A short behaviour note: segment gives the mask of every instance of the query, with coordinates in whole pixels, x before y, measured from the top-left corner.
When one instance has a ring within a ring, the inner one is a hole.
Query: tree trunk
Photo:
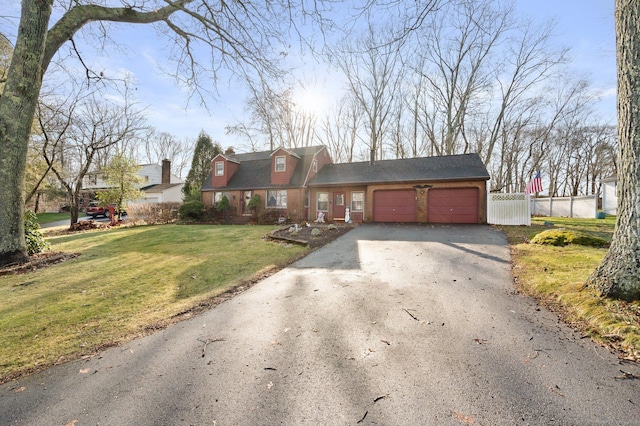
[[[0,183],[0,258],[0,265],[28,261],[26,244],[24,238],[24,182],[27,154],[28,140],[42,81],[42,63],[45,47],[47,28],[52,8],[52,0],[23,0],[21,18],[16,43],[3,94],[0,98]]]
[[[604,296],[620,298],[628,301],[640,300],[640,26],[640,0],[616,0],[615,7],[618,80],[618,190],[618,206],[616,226],[610,248],[602,262],[589,278],[586,284],[595,288]]]

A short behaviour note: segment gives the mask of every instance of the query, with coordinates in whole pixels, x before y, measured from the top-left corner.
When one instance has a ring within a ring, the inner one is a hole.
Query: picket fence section
[[[500,225],[523,225],[530,226],[531,222],[531,208],[530,195],[523,193],[488,193],[487,209],[488,223]]]
[[[562,197],[540,198],[531,198],[531,214],[536,215],[554,217],[585,218],[593,219],[597,217],[597,211],[598,201],[596,195],[588,196]]]

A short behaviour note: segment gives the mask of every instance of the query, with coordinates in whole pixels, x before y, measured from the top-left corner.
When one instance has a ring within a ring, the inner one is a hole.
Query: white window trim
[[[267,194],[265,202],[265,207],[273,209],[273,208],[280,209],[286,209],[287,207],[286,203],[287,203],[288,193],[287,195],[287,190],[267,190]],[[274,194],[273,194],[276,201],[276,204],[272,206],[269,205],[269,196],[271,192],[276,193]],[[278,205],[278,203],[281,199],[280,195],[282,194],[280,193],[284,193],[285,203],[285,205]]]
[[[330,201],[328,192],[318,192],[316,195],[316,209],[317,211],[328,212],[329,208],[329,201]],[[327,208],[325,209],[320,209],[319,206],[319,199],[321,194],[326,194],[327,198],[326,204],[327,202]]]
[[[224,162],[222,161],[219,161],[215,162],[215,176],[224,176]],[[221,165],[221,169],[219,172],[218,165]]]
[[[351,193],[351,202],[349,206],[352,212],[360,212],[364,211],[364,191],[355,191]],[[362,194],[362,208],[361,210],[353,209],[354,200],[353,198],[354,194]]]
[[[275,171],[278,172],[285,172],[286,170],[286,156],[276,156],[275,159]],[[282,165],[282,170],[278,170],[278,164],[279,166],[278,160],[281,159],[283,160]]]

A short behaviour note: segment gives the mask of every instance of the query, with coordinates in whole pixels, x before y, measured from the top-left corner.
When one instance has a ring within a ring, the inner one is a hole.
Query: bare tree
[[[143,135],[141,135],[142,142],[139,146],[143,149],[143,153],[136,152],[135,157],[140,159],[144,162],[151,164],[157,164],[166,159],[171,160],[171,172],[177,176],[181,177],[184,170],[188,167],[195,145],[195,141],[191,139],[187,138],[180,140],[174,135],[167,132],[158,132],[157,129],[151,128]]]
[[[496,72],[497,62],[494,51],[513,25],[510,9],[504,10],[495,7],[491,0],[451,2],[447,4],[439,12],[430,17],[429,25],[424,26],[424,32],[418,34],[419,45],[425,46],[424,53],[426,60],[421,58],[416,67],[416,72],[421,74],[425,87],[422,91],[425,97],[421,105],[422,113],[421,123],[429,137],[434,153],[438,155],[449,155],[465,151],[463,136],[466,120],[476,112],[476,103],[482,101],[491,86],[491,78]]]
[[[61,101],[54,99],[49,102],[41,102],[38,118],[39,127],[35,137],[41,139],[42,154],[48,166],[66,190],[70,203],[71,223],[77,223],[81,197],[85,175],[96,167],[96,157],[108,149],[116,146],[144,131],[145,123],[140,110],[127,101],[122,105],[100,100],[98,94],[92,93],[85,97],[71,97]]]
[[[618,175],[617,183],[618,203],[616,225],[610,247],[602,262],[587,280],[587,285],[596,289],[604,296],[620,298],[629,301],[640,300],[640,190],[640,113],[640,65],[637,59],[640,54],[640,0],[615,0],[616,43],[618,78]]]
[[[328,112],[325,116],[321,125],[322,132],[328,145],[334,161],[341,163],[349,163],[354,161],[354,157],[355,149],[360,140],[359,135],[363,115],[360,109],[360,104],[347,94],[339,100],[335,106],[335,110]]]
[[[347,89],[351,97],[359,103],[359,108],[366,118],[363,123],[367,138],[364,143],[369,148],[371,160],[384,159],[384,136],[390,121],[393,108],[397,105],[393,100],[398,94],[402,78],[402,68],[399,45],[389,40],[386,36],[394,32],[385,27],[378,27],[370,21],[366,31],[362,37],[353,42],[349,40],[344,41],[340,47],[331,53],[334,62],[344,75],[347,83]]]

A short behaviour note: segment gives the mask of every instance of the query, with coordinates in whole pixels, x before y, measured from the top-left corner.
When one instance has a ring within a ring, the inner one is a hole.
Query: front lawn
[[[531,227],[500,226],[507,236],[512,249],[513,275],[518,288],[561,314],[565,320],[579,330],[603,344],[621,351],[622,356],[629,359],[640,360],[640,302],[630,303],[599,297],[594,290],[583,286],[586,280],[606,254],[607,249],[572,245],[561,247],[533,244],[529,242],[535,235],[545,230],[564,228],[611,240],[615,223],[615,217],[608,217],[604,219],[533,218]]]
[[[63,212],[59,213],[55,212],[43,212],[37,214],[36,222],[42,225],[43,224],[65,220],[70,220],[70,212]]]
[[[166,324],[167,320],[266,271],[288,264],[309,249],[303,247],[266,241],[262,237],[275,228],[271,226],[164,225],[115,229],[49,238],[53,251],[81,254],[77,258],[26,274],[0,276],[0,383],[29,371],[41,369],[63,359],[71,359],[144,334],[149,330]]]

